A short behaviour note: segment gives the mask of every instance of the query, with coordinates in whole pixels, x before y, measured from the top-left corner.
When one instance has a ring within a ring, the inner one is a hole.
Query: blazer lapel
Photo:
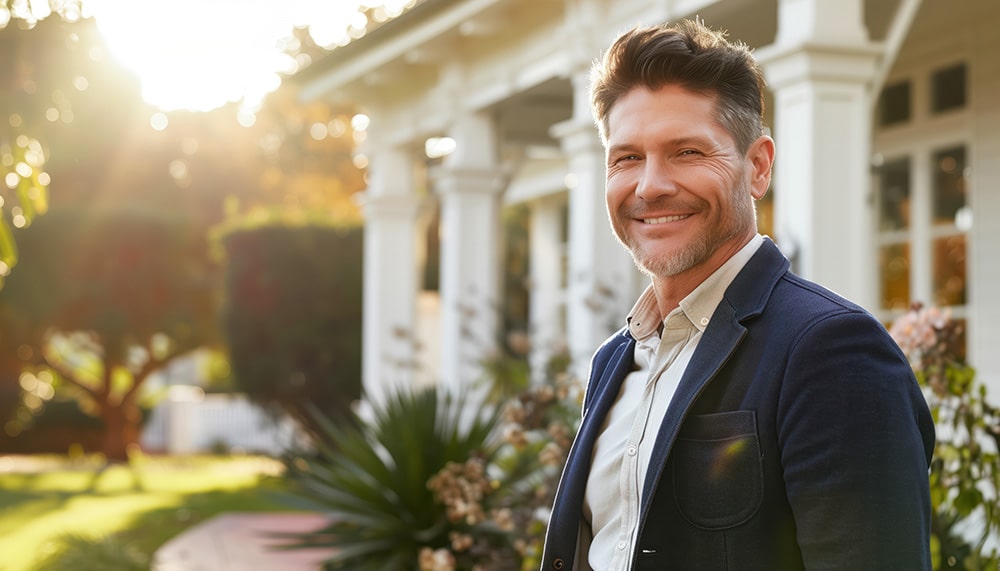
[[[595,393],[587,398],[589,404],[581,422],[581,426],[572,446],[562,476],[549,522],[550,534],[546,543],[544,561],[553,553],[560,554],[564,557],[571,557],[575,554],[584,496],[592,459],[593,447],[609,410],[617,398],[621,383],[633,366],[635,341],[628,333],[623,333],[618,346],[614,350],[597,379],[592,379],[590,383]],[[572,562],[566,567],[571,568]]]
[[[644,484],[641,505],[643,511],[641,521],[645,521],[645,511],[650,503],[681,425],[692,405],[707,384],[712,379],[736,348],[746,333],[746,329],[737,321],[735,311],[724,299],[715,312],[711,322],[711,334],[706,331],[688,365],[664,416],[657,435]]]
[[[657,435],[644,484],[641,502],[640,532],[645,523],[648,509],[681,426],[693,404],[706,386],[731,356],[747,332],[743,321],[761,312],[775,284],[788,268],[788,261],[768,238],[728,288],[684,373],[665,414]]]

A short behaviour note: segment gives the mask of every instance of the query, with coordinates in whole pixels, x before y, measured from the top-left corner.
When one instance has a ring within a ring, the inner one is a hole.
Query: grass
[[[127,547],[148,560],[159,546],[182,531],[214,515],[229,511],[281,511],[290,509],[284,492],[285,482],[278,476],[280,465],[268,459],[255,457],[166,457],[137,459],[130,465],[105,466],[97,461],[50,462],[39,472],[0,472],[0,571],[32,571],[75,544],[112,537],[110,543]],[[70,535],[74,541],[61,541]]]

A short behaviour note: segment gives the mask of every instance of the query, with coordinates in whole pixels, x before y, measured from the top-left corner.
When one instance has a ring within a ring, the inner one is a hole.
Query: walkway
[[[332,553],[329,549],[277,550],[273,547],[282,545],[286,540],[268,536],[273,533],[310,531],[321,527],[327,520],[324,515],[308,513],[226,513],[207,520],[170,540],[155,553],[152,571],[314,571],[321,568],[321,562]]]

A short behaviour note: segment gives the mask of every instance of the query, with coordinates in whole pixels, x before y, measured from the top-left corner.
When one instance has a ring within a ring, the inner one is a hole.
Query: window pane
[[[934,72],[931,78],[932,100],[932,112],[941,112],[964,107],[966,103],[966,68],[964,63]]]
[[[756,207],[757,227],[759,233],[770,236],[774,236],[774,225],[773,210],[774,212],[773,188],[769,188],[767,192],[762,199],[755,202]]]
[[[936,152],[934,156],[934,225],[957,225],[956,217],[966,205],[966,153],[964,145]]]
[[[911,114],[910,107],[911,103],[910,88],[910,81],[904,81],[885,87],[880,95],[878,106],[879,122],[881,126],[887,126],[908,121]]]
[[[905,158],[885,163],[879,171],[880,182],[879,203],[879,231],[903,230],[909,228],[910,208],[910,162],[909,158]]]
[[[967,319],[953,318],[956,325],[954,337],[949,340],[950,349],[957,355],[960,361],[967,362]]]
[[[906,310],[910,305],[909,274],[910,260],[909,243],[887,245],[880,249],[881,286],[882,294],[882,308]]]
[[[939,306],[960,306],[966,304],[966,238],[964,234],[935,239],[933,244],[934,262],[933,286],[934,290],[934,303]]]

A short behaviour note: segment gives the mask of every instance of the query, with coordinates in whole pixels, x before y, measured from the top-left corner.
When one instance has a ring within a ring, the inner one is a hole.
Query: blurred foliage
[[[936,425],[937,437],[929,476],[932,508],[931,547],[934,569],[986,570],[1000,568],[1000,555],[997,544],[1000,527],[1000,410],[987,402],[986,387],[975,381],[975,370],[964,360],[964,325],[940,309],[915,304],[911,310],[893,323],[890,332],[910,360],[917,378],[923,387]]]
[[[375,406],[370,423],[357,416],[354,423],[336,424],[316,413],[325,430],[316,441],[316,453],[292,453],[287,460],[287,473],[304,495],[330,514],[331,525],[301,537],[301,547],[336,546],[338,551],[324,566],[328,569],[386,571],[414,569],[421,548],[428,545],[439,547],[447,545],[449,528],[445,507],[437,502],[427,486],[428,481],[450,463],[461,463],[473,457],[488,458],[494,447],[490,437],[497,420],[495,413],[485,412],[463,426],[461,420],[466,403],[431,389],[411,393],[403,392],[388,396],[384,406]]]
[[[4,56],[0,62],[0,144],[0,287],[20,258],[13,230],[29,227],[37,215],[45,214],[48,208],[48,185],[51,177],[45,170],[47,153],[43,142],[59,122],[59,116],[72,117],[71,101],[65,94],[73,91],[73,75],[60,72],[78,61],[80,54],[80,36],[66,33],[66,26],[79,18],[79,3],[61,2],[56,17],[52,18],[29,38],[29,31],[51,12],[46,3],[34,3],[42,6],[33,12],[29,2],[0,2],[0,51]],[[36,39],[43,39],[47,49],[39,49]]]
[[[326,562],[326,569],[376,570],[419,569],[423,571],[537,569],[540,562],[545,527],[561,469],[574,434],[579,414],[580,394],[568,378],[560,374],[503,402],[466,403],[434,388],[391,395],[386,404],[346,425],[326,424],[316,452],[293,453],[287,458],[288,473],[303,495],[331,513],[333,524],[315,533],[301,536],[301,546],[337,546],[338,554]],[[492,379],[508,386],[509,382]]]
[[[17,292],[0,292],[0,424],[9,435],[27,427],[51,387],[57,390],[56,398],[77,398],[105,416],[112,432],[119,432],[122,415],[128,432],[135,415],[131,402],[145,377],[193,344],[215,340],[222,280],[209,253],[209,233],[214,226],[239,227],[247,222],[296,225],[307,219],[356,224],[361,215],[353,196],[364,186],[363,169],[354,166],[353,147],[362,135],[351,129],[352,109],[299,101],[293,84],[272,94],[250,122],[239,120],[236,103],[207,113],[175,112],[163,114],[167,127],[157,130],[150,125],[159,112],[142,101],[138,80],[111,57],[94,21],[84,17],[79,1],[28,2],[0,1],[0,176],[0,198],[5,202],[0,224],[0,264],[20,262]],[[33,217],[47,209],[51,212],[27,228]],[[7,177],[13,168],[19,179],[11,187]],[[23,389],[25,367],[32,390]]]
[[[149,377],[174,359],[215,340],[216,285],[213,279],[214,268],[202,241],[189,229],[189,220],[167,213],[125,209],[82,213],[58,209],[37,223],[37,230],[23,236],[23,248],[32,254],[0,294],[0,330],[5,340],[16,344],[19,357],[29,366],[19,377],[25,406],[33,416],[57,393],[79,400],[83,410],[103,420],[105,437],[103,451],[109,458],[125,459],[128,447],[137,443],[140,418],[139,402],[140,390]]]
[[[316,406],[336,422],[348,417],[351,405],[361,395],[362,245],[362,228],[319,225],[292,226],[270,223],[222,232],[218,237],[224,254],[225,274],[225,302],[222,314],[234,383],[256,402],[287,412],[311,433],[318,430],[308,409]]]

